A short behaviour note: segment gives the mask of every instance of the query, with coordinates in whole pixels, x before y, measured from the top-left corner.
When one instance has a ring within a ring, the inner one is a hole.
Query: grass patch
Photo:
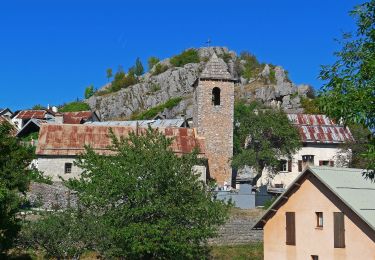
[[[132,115],[131,119],[134,120],[144,120],[151,119],[161,112],[165,109],[170,109],[176,106],[182,101],[182,97],[175,97],[177,98],[172,98],[170,99],[166,102],[162,104],[151,108],[145,111],[138,114],[137,113]]]
[[[69,104],[64,104],[59,110],[59,112],[73,112],[86,111],[90,111],[90,109],[89,105],[81,101],[74,101],[76,102],[67,103]]]
[[[155,76],[160,74],[168,70],[169,69],[168,65],[164,65],[164,64],[163,64],[160,63],[156,64],[154,69],[152,73],[152,76]]]
[[[241,245],[225,246],[213,246],[211,250],[211,254],[212,259],[219,259],[226,260],[226,259],[230,260],[234,259],[238,260],[245,259],[259,260],[263,259],[263,243],[252,243],[250,244]]]

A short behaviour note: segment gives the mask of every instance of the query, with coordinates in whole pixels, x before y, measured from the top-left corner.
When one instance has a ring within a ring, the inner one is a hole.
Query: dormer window
[[[212,94],[212,105],[217,106],[221,105],[220,104],[220,92],[221,92],[220,88],[216,87],[214,89],[213,87]]]

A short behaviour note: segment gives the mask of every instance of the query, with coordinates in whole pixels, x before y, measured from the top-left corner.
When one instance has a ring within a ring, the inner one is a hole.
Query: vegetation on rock
[[[163,109],[170,109],[176,106],[182,101],[182,97],[175,97],[177,98],[172,98],[162,104],[151,108],[138,114],[134,114],[131,118],[133,120],[142,120],[151,119],[161,112],[165,110]]]
[[[157,64],[156,64],[154,69],[152,73],[153,77],[154,76],[158,75],[164,72],[170,68],[166,65],[159,63]]]
[[[154,66],[158,63],[159,63],[160,59],[156,57],[153,57],[153,56],[149,58],[148,61],[148,70],[151,71]]]
[[[84,94],[85,99],[87,99],[91,97],[91,95],[92,97],[95,91],[94,92],[94,87],[92,84],[87,87],[86,88]]]
[[[170,63],[175,67],[182,67],[187,64],[190,63],[199,63],[200,61],[200,59],[197,50],[193,49],[189,49],[184,51],[180,54],[175,56],[170,59]]]
[[[74,112],[85,111],[89,111],[90,109],[89,105],[81,101],[76,101],[74,102],[70,102],[72,103],[64,104],[60,109],[59,107],[59,112]]]

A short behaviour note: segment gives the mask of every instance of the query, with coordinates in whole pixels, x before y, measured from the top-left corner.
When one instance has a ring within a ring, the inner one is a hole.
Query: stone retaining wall
[[[213,245],[228,245],[245,244],[255,242],[263,242],[263,230],[252,230],[253,225],[258,221],[260,217],[265,211],[258,209],[251,209],[249,210],[241,210],[242,215],[233,215],[230,219],[225,225],[220,228],[218,237],[210,240],[209,243]]]

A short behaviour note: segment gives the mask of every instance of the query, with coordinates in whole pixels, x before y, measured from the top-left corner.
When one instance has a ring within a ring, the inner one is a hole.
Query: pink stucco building
[[[321,259],[339,260],[346,259],[375,259],[375,184],[363,176],[363,170],[358,169],[323,167],[311,167],[304,171],[272,205],[254,227],[256,229],[264,229],[264,260],[275,259],[281,260],[306,259],[316,260]]]

